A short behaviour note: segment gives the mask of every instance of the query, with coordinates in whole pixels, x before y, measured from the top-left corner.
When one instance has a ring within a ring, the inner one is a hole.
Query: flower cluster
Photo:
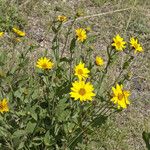
[[[21,42],[21,41],[20,37],[24,37],[26,34],[26,33],[15,27],[13,27],[12,30],[15,34],[16,36],[14,40],[16,42]],[[4,32],[0,32],[0,36],[1,38],[4,34]]]
[[[117,33],[116,37],[113,38],[113,41],[112,46],[115,47],[116,50],[119,51],[123,51],[124,48],[125,50],[126,46],[125,47],[126,43],[122,37],[118,34]],[[135,50],[134,53],[136,54],[138,52],[143,52],[144,51],[142,47],[138,42],[138,39],[135,39],[133,36],[130,40],[131,47]]]
[[[86,82],[86,81],[89,76],[90,71],[86,68],[84,63],[80,61],[78,65],[75,66],[74,71],[75,72],[74,74],[78,79],[78,80],[72,83],[72,85],[70,95],[74,100],[85,101],[92,101],[93,97],[95,96],[94,89],[93,85],[89,82]],[[130,104],[128,98],[131,92],[123,90],[123,86],[118,84],[116,84],[116,88],[112,86],[113,96],[111,100],[114,104],[117,104],[118,108],[127,108],[127,105]],[[36,66],[41,69],[46,70],[51,69],[53,66],[54,65],[52,61],[49,59],[45,57],[41,57],[43,58],[38,59]],[[112,45],[117,51],[121,51],[126,48],[126,43],[122,37],[118,34],[117,36],[113,38],[113,42]],[[76,30],[77,41],[83,42],[87,37],[86,32],[87,31],[82,28],[80,28]],[[137,51],[142,52],[143,50],[142,46],[139,44],[137,39],[131,38],[130,41],[131,47],[135,49],[135,54]],[[104,63],[104,61],[102,57],[98,56],[96,56],[95,60],[95,64],[98,66],[102,66]],[[64,22],[65,20],[64,16],[58,16],[58,20]]]
[[[92,101],[93,97],[95,96],[94,89],[93,85],[89,82],[86,81],[89,76],[90,71],[86,68],[84,63],[80,61],[80,63],[79,64],[75,66],[74,71],[75,72],[74,74],[78,79],[78,80],[72,83],[72,85],[70,95],[74,100],[85,101]],[[111,99],[112,102],[117,105],[119,109],[122,108],[127,108],[127,105],[130,104],[128,97],[130,96],[130,92],[128,91],[123,90],[123,86],[118,84],[116,84],[116,88],[112,86],[113,96]],[[36,67],[37,67],[44,70],[48,70],[53,68],[54,64],[51,60],[45,57],[42,57],[38,59],[36,63]],[[117,36],[113,38],[113,42],[112,45],[117,51],[121,51],[126,48],[126,43],[122,37],[118,34]],[[142,46],[138,43],[138,39],[136,39],[132,37],[130,40],[131,47],[135,50],[135,54],[137,52],[142,52],[143,50]],[[82,28],[80,28],[76,30],[76,32],[77,40],[83,42],[87,37],[86,32],[87,31]],[[6,98],[5,100],[4,98],[0,103],[0,111],[1,113],[9,111],[9,110]],[[102,57],[98,56],[96,56],[95,60],[95,64],[98,66],[102,66],[104,63],[104,61]],[[19,36],[25,36],[25,32],[23,32],[16,28],[13,28],[13,31]],[[58,20],[62,22],[66,21],[67,18],[64,16],[58,16]],[[0,36],[3,36],[4,32],[0,32]]]
[[[86,80],[89,75],[87,75],[91,72],[86,68],[85,69],[85,64],[81,62],[80,61],[79,65],[75,66],[75,76],[77,76],[79,80],[72,83],[72,86],[70,94],[73,99],[74,97],[74,100],[80,100],[81,102],[84,101],[92,101],[92,97],[96,96],[95,95],[94,91],[93,93],[94,88],[92,84],[90,82],[86,82]]]
[[[143,50],[142,46],[138,43],[138,39],[135,39],[133,36],[130,40],[131,47],[135,50],[134,53],[136,54],[138,52],[143,52]]]
[[[110,100],[115,104],[117,104],[119,109],[122,108],[127,108],[127,105],[131,103],[129,102],[128,98],[130,95],[130,91],[123,90],[123,85],[116,84],[116,88],[114,87],[112,87],[113,94],[113,98]]]
[[[137,38],[131,37],[129,42],[125,41],[125,39],[118,34],[117,34],[107,46],[99,45],[100,48],[103,47],[103,51],[94,50],[95,38],[97,42],[96,34],[88,38],[92,32],[90,27],[78,28],[74,29],[74,25],[80,25],[76,22],[80,14],[76,14],[71,20],[67,21],[68,19],[66,16],[62,15],[57,16],[51,24],[52,32],[50,43],[51,51],[45,50],[40,58],[39,56],[32,66],[34,57],[39,55],[34,50],[37,48],[43,51],[43,48],[40,46],[39,41],[30,41],[29,37],[26,37],[26,33],[20,28],[14,26],[11,30],[10,36],[2,31],[6,31],[10,28],[1,29],[0,34],[0,40],[2,38],[2,47],[7,47],[7,44],[11,44],[12,49],[2,49],[0,52],[0,122],[0,135],[2,131],[1,141],[3,141],[0,147],[4,150],[7,146],[11,149],[27,148],[34,149],[41,149],[45,147],[48,149],[88,149],[93,148],[88,145],[91,141],[93,131],[97,128],[103,127],[109,117],[115,113],[127,108],[131,103],[130,98],[131,92],[125,88],[124,83],[129,81],[131,77],[132,62],[135,57],[134,54],[145,51]],[[23,42],[16,44],[16,42],[21,42],[23,38]],[[8,43],[3,44],[6,39]],[[7,59],[15,59],[12,61]],[[66,29],[67,25],[70,27]],[[21,141],[17,142],[19,138]]]

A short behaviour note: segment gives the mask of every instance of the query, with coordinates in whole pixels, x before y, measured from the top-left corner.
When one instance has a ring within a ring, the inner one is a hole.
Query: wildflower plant
[[[84,28],[80,28],[75,26],[77,16],[74,17],[64,37],[63,47],[60,40],[64,24],[67,20],[67,16],[58,16],[53,23],[52,30],[54,35],[53,37],[51,51],[47,50],[40,56],[36,60],[31,57],[32,53],[36,50],[36,46],[30,45],[24,47],[22,51],[18,51],[17,53],[12,52],[10,56],[4,51],[0,51],[0,118],[1,124],[0,139],[3,143],[0,148],[5,149],[65,149],[67,150],[80,149],[80,143],[86,147],[92,140],[92,135],[101,125],[105,123],[112,114],[119,113],[132,105],[132,99],[130,99],[131,92],[125,86],[129,79],[128,73],[131,63],[134,59],[133,49],[134,50],[142,53],[143,49],[136,39],[133,38],[129,41],[125,41],[125,39],[118,34],[112,40],[105,49],[106,58],[104,59],[97,54],[96,58],[92,55],[93,49],[88,44],[89,35]],[[122,68],[110,85],[107,80],[111,77],[108,73],[110,67],[114,66],[121,52],[126,56],[121,67]],[[13,28],[13,32],[19,36],[25,36],[25,32],[18,30],[20,29]],[[10,66],[6,67],[8,60],[10,61]],[[29,40],[25,39],[24,44],[26,45]],[[13,48],[17,49],[18,44],[15,44]],[[12,62],[12,57],[15,62]]]

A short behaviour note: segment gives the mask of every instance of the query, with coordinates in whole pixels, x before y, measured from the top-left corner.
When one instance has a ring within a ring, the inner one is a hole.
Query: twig
[[[127,30],[131,21],[134,8],[136,4],[136,0],[135,0],[132,8],[131,7],[131,12],[126,26],[124,33],[126,33]]]
[[[133,8],[134,7],[128,7],[130,8],[120,9],[116,10],[107,12],[101,13],[90,15],[89,15],[82,17],[77,18],[76,21],[88,18],[89,18],[93,17],[91,18],[96,17],[106,15],[115,13],[129,10]],[[70,20],[65,23],[63,24],[65,25],[72,22],[74,20]]]

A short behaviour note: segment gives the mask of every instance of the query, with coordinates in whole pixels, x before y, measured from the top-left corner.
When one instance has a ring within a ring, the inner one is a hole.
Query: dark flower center
[[[83,88],[82,87],[79,91],[79,94],[83,96],[84,95],[86,94],[86,90]]]
[[[78,74],[81,75],[83,74],[83,70],[82,69],[78,69]]]
[[[121,100],[122,100],[124,96],[123,93],[119,93],[118,95],[118,99]]]

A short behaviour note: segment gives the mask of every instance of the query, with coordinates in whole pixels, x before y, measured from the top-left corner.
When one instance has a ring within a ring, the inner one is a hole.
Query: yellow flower
[[[15,38],[14,41],[17,42],[21,42],[21,39],[19,38]]]
[[[117,49],[115,50],[121,51],[125,48],[127,47],[125,45],[126,43],[123,38],[122,39],[118,33],[116,36],[116,37],[113,38],[114,43],[112,43],[112,47],[113,46]]]
[[[6,73],[1,69],[0,70],[0,79],[2,77],[6,77]]]
[[[2,99],[4,100],[0,101],[0,113],[6,112],[10,111],[9,110],[7,99]]]
[[[25,37],[23,36],[25,36],[25,32],[22,31],[14,27],[12,30],[15,32],[13,33],[15,33],[19,36]]]
[[[130,40],[131,48],[132,46],[135,50],[134,53],[136,54],[138,52],[143,52],[144,51],[142,47],[138,42],[138,39],[135,39],[133,36]]]
[[[87,27],[86,28],[87,33],[88,32],[92,31],[91,27],[89,26]]]
[[[112,90],[114,95],[112,99],[111,100],[113,103],[118,105],[118,109],[120,109],[120,107],[125,108],[127,108],[127,105],[131,103],[129,102],[128,98],[130,94],[130,91],[127,91],[123,90],[123,86],[118,84],[116,84],[116,88],[114,87],[112,87]]]
[[[84,63],[80,62],[79,65],[75,66],[75,70],[74,68],[75,72],[75,75],[80,79],[78,80],[82,80],[83,78],[83,80],[87,78],[88,76],[89,71],[90,72],[87,68],[83,67],[86,65]]]
[[[95,61],[96,65],[101,66],[104,64],[104,61],[102,57],[98,56],[97,55]]]
[[[0,36],[1,38],[4,34],[4,32],[0,32]]]
[[[57,18],[58,21],[62,22],[66,22],[67,21],[67,17],[63,15],[59,15]]]
[[[54,64],[50,61],[50,59],[45,58],[47,57],[43,57],[39,59],[38,60],[36,66],[41,69],[51,69],[52,68]]]
[[[92,101],[92,97],[96,95],[95,94],[93,91],[94,90],[93,85],[89,82],[85,83],[85,81],[74,81],[76,82],[72,83],[72,86],[70,94],[73,99],[74,97],[74,100],[80,100],[81,102],[84,101]]]
[[[78,10],[76,14],[77,18],[78,17],[84,16],[84,14],[83,10]]]
[[[85,39],[86,41],[87,35],[86,34],[86,30],[82,28],[78,28],[77,30],[76,28],[76,33],[77,39],[78,41],[83,42]]]

